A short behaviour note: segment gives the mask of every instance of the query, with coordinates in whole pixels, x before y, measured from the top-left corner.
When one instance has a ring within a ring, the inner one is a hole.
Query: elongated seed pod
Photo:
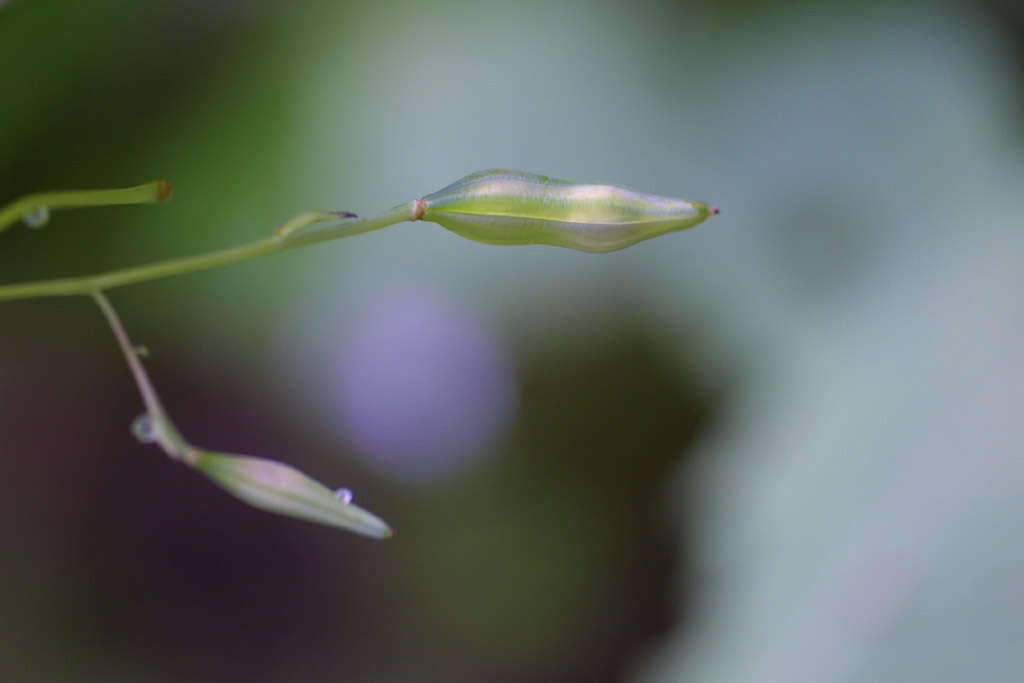
[[[492,244],[547,244],[589,252],[614,251],[663,234],[689,228],[718,213],[718,209],[702,203],[661,197],[610,185],[581,184],[518,171],[495,169],[471,174],[436,192],[413,202],[413,218],[435,222],[465,238]]]

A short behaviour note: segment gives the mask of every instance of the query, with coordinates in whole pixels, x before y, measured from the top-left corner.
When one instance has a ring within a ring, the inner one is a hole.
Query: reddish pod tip
[[[172,195],[173,188],[170,182],[164,179],[157,180],[157,201],[166,201]]]

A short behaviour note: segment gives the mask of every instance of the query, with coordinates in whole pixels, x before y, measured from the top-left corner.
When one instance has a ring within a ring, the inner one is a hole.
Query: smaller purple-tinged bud
[[[341,498],[333,491],[294,468],[279,462],[263,458],[215,453],[196,449],[188,459],[191,465],[233,495],[249,504],[270,512],[343,528],[374,538],[386,538],[392,535],[392,530],[384,521],[358,506]]]

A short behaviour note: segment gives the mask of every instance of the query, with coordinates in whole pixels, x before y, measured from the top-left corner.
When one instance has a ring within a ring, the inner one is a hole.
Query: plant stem
[[[37,193],[20,198],[0,209],[0,233],[4,230],[30,212],[42,208],[48,209],[145,203],[167,200],[171,192],[171,184],[165,180],[157,180],[146,184],[129,188],[101,190],[80,190]]]
[[[324,241],[345,238],[414,219],[412,203],[399,205],[377,217],[330,223],[316,223],[287,234],[273,236],[242,245],[204,254],[129,268],[88,276],[40,281],[0,286],[0,301],[52,296],[81,295],[94,295],[98,292],[116,287],[222,266]]]
[[[169,456],[178,459],[189,460],[193,457],[192,453],[193,449],[180,433],[167,414],[151,382],[139,357],[138,352],[128,336],[115,310],[106,297],[100,290],[89,292],[105,316],[116,338],[137,385],[147,411],[156,440]]]

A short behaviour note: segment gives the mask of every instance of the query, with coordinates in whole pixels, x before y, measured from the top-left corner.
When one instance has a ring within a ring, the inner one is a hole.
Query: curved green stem
[[[157,180],[146,184],[129,188],[102,190],[85,190],[46,192],[28,195],[12,202],[0,209],[0,232],[32,212],[40,209],[75,208],[79,207],[119,205],[156,202],[168,199],[172,190],[170,183],[165,180]]]
[[[0,286],[0,301],[52,296],[91,295],[102,290],[231,264],[319,242],[349,237],[415,219],[414,208],[410,202],[397,206],[382,215],[373,218],[345,220],[340,222],[312,222],[292,231],[242,245],[204,254],[118,270],[96,275],[31,282]]]
[[[393,534],[386,522],[348,500],[341,500],[327,487],[288,465],[263,458],[218,453],[194,446],[185,439],[167,415],[139,357],[138,351],[129,338],[115,310],[103,293],[98,290],[89,292],[107,319],[133,375],[146,408],[154,439],[170,457],[191,466],[236,497],[253,506],[275,513],[344,528],[373,538],[387,538]]]
[[[89,292],[105,316],[116,338],[137,385],[147,411],[156,440],[168,455],[177,459],[188,460],[192,458],[193,449],[184,438],[168,416],[151,382],[139,357],[137,349],[130,340],[115,310],[106,297],[100,290]]]

